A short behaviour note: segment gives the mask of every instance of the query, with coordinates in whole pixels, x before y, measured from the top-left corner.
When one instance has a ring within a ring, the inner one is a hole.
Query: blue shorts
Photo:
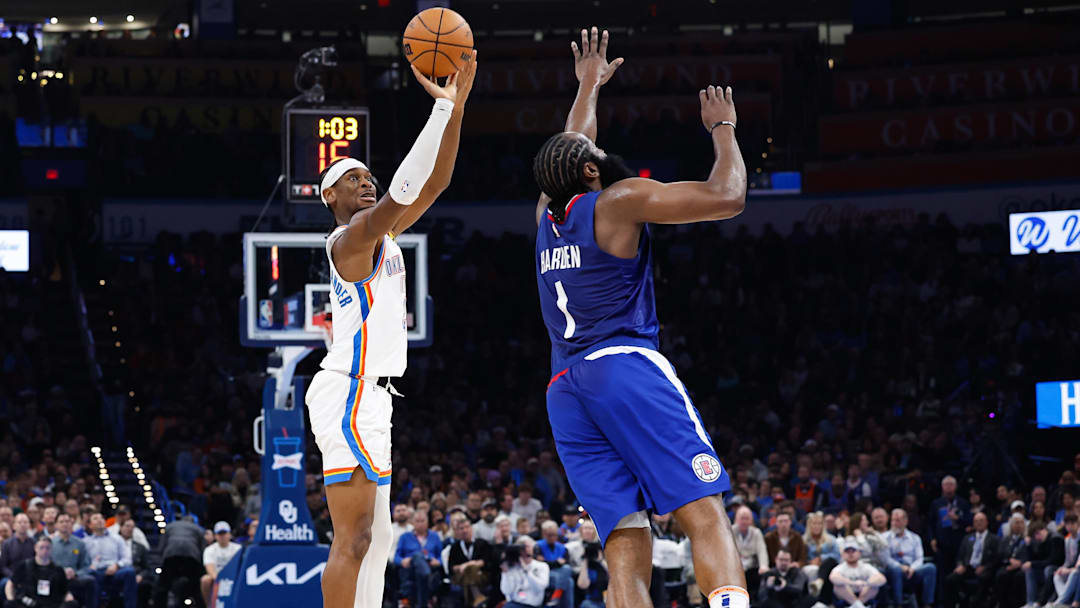
[[[700,498],[730,490],[729,475],[720,463],[700,417],[670,363],[658,351],[634,346],[603,347],[554,377],[547,391],[547,409],[558,453],[576,497],[592,517],[603,543],[623,517],[648,508],[663,515]]]

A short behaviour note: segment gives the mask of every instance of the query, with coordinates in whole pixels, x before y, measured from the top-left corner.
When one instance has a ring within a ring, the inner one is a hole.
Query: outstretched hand
[[[461,69],[448,77],[445,85],[440,85],[417,69],[415,65],[410,66],[417,80],[434,99],[447,99],[454,102],[456,107],[464,104],[470,93],[473,85],[477,62],[476,60],[477,52],[473,49],[471,57]]]
[[[708,131],[716,123],[720,121],[727,121],[735,123],[737,119],[733,99],[732,87],[718,87],[711,85],[699,91],[699,100],[701,104],[701,116],[704,126]]]
[[[571,42],[571,46],[575,60],[575,74],[580,82],[591,81],[603,85],[610,79],[618,67],[624,62],[624,58],[617,58],[609,63],[606,58],[609,35],[607,29],[600,34],[597,27],[593,26],[590,31],[585,29],[581,30],[581,46],[579,47],[577,42]]]

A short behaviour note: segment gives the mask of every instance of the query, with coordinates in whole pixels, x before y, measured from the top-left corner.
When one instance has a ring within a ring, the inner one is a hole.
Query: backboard
[[[240,301],[240,341],[245,346],[255,347],[300,346],[325,347],[320,317],[330,310],[329,262],[326,255],[326,233],[245,233],[243,238],[244,256],[244,291]],[[433,327],[433,308],[428,291],[426,234],[403,234],[395,238],[402,250],[409,279],[407,287],[407,333],[410,347],[430,346]]]

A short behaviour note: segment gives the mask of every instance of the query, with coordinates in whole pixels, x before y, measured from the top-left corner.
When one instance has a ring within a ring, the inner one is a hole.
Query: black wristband
[[[734,131],[736,128],[736,124],[731,121],[721,120],[723,121],[718,121],[711,126],[707,131],[711,134],[716,127],[722,125],[727,125],[731,126]]]

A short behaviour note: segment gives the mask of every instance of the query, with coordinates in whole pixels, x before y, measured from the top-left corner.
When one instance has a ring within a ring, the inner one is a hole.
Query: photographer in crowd
[[[775,567],[766,572],[762,579],[760,595],[761,605],[765,608],[799,608],[808,604],[807,577],[799,567],[793,567],[791,552],[787,549],[780,549],[777,553],[775,559]]]
[[[579,608],[604,608],[604,594],[608,585],[608,572],[603,559],[601,546],[597,539],[584,543],[584,563],[576,577],[576,582],[578,589],[582,590],[583,597]]]
[[[533,558],[535,542],[531,537],[523,535],[518,539],[517,543],[507,548],[503,558],[500,588],[507,601],[503,608],[536,608],[543,604],[544,595],[549,583],[549,569],[546,563]]]

